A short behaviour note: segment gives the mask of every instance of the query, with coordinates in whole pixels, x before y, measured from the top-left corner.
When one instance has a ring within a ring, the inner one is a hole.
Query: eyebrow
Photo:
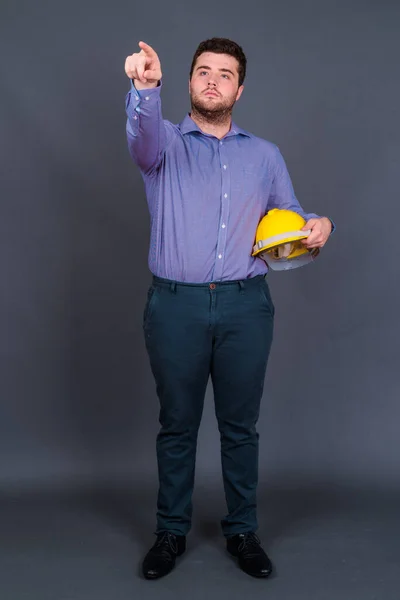
[[[224,72],[228,72],[234,76],[236,75],[230,70],[225,68],[220,68],[219,71]],[[196,71],[200,69],[206,69],[210,70],[212,69],[208,66],[203,65],[196,68]]]

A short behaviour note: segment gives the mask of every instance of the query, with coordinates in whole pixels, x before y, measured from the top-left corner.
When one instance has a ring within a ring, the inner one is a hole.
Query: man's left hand
[[[326,243],[331,233],[332,229],[332,224],[330,220],[326,217],[322,217],[318,218],[311,218],[304,226],[301,230],[312,230],[308,237],[301,242],[308,248],[322,248]]]

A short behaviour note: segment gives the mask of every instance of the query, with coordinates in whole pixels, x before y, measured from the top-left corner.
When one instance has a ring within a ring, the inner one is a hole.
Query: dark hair
[[[239,76],[239,87],[243,84],[245,78],[247,61],[246,57],[241,47],[237,43],[225,38],[211,38],[200,43],[194,55],[191,66],[190,73],[190,80],[192,76],[195,64],[199,56],[205,52],[210,52],[229,55],[235,58],[239,64],[238,72]]]

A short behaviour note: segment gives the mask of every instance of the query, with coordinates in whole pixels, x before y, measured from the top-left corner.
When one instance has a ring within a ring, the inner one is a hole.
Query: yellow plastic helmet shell
[[[298,213],[285,209],[272,209],[263,217],[258,226],[256,233],[256,238],[252,256],[257,256],[265,261],[269,267],[275,270],[283,270],[290,269],[305,265],[314,260],[319,253],[319,248],[309,249],[301,243],[301,240],[306,239],[311,231],[301,231],[306,223],[305,219]]]
[[[257,227],[256,236],[256,243],[253,249],[252,255],[255,256],[279,244],[283,244],[307,238],[309,233],[308,231],[300,232],[306,223],[305,219],[298,213],[285,209],[278,209],[276,208],[269,211],[262,219]]]

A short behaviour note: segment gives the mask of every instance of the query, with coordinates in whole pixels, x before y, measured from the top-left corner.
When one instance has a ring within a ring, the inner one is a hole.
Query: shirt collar
[[[183,134],[194,132],[198,132],[204,135],[210,135],[204,133],[192,119],[188,113],[179,126],[182,133]],[[239,127],[232,121],[230,130],[225,137],[236,135],[243,135],[248,137],[252,136],[247,132]]]

